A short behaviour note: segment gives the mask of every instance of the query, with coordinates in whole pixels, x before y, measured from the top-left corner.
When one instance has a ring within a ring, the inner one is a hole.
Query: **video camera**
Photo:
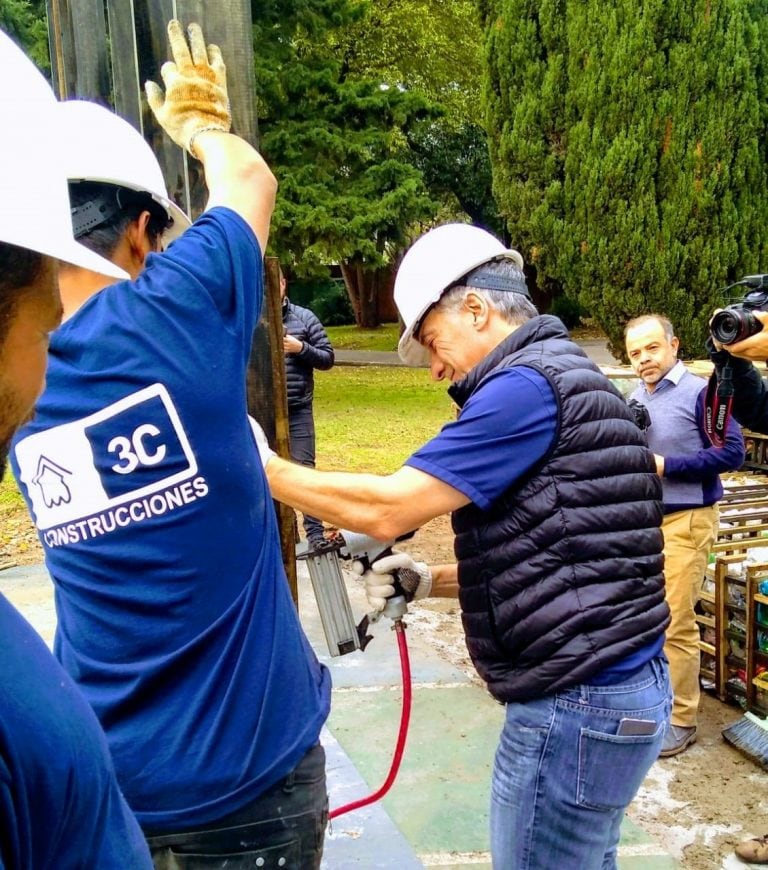
[[[709,329],[714,339],[724,345],[729,345],[743,340],[761,331],[763,327],[761,322],[750,312],[758,310],[768,312],[768,274],[758,274],[744,277],[739,281],[725,288],[724,292],[740,286],[746,286],[750,288],[741,301],[729,305],[713,317]]]

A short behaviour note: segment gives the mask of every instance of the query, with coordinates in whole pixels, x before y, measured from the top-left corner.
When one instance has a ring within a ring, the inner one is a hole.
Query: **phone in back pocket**
[[[622,718],[619,723],[617,735],[630,736],[646,736],[655,734],[660,725],[654,720],[626,718]]]

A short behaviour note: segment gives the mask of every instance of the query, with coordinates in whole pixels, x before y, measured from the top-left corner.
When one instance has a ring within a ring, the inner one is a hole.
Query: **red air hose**
[[[366,797],[331,810],[328,818],[332,819],[380,800],[390,789],[398,773],[404,750],[408,729],[411,709],[412,693],[411,678],[409,657],[404,625],[401,619],[397,619],[394,623],[394,629],[397,635],[401,666],[403,689],[403,700],[399,732],[392,762],[387,778],[381,787],[374,793]]]

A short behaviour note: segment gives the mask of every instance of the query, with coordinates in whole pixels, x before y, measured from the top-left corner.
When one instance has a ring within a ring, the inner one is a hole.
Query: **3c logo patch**
[[[192,478],[197,474],[198,466],[177,411],[166,388],[161,384],[153,384],[83,419],[31,435],[16,444],[16,454],[21,478],[31,498],[38,526],[41,530],[90,516],[135,498],[143,497]]]

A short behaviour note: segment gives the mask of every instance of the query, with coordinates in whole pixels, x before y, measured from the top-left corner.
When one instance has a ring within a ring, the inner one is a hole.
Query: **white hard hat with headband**
[[[523,259],[519,252],[507,248],[492,235],[483,229],[467,224],[447,224],[431,230],[417,240],[404,257],[395,279],[394,300],[406,327],[397,348],[401,359],[409,365],[426,365],[429,361],[429,353],[419,343],[416,336],[422,320],[431,307],[436,304],[446,290],[459,283],[466,283],[478,289],[497,290],[520,293],[531,298],[522,275]],[[483,267],[494,260],[508,260],[520,271],[520,275],[503,276]]]
[[[62,101],[58,106],[62,125],[61,158],[71,182],[83,181],[104,183],[146,194],[165,212],[170,224],[163,234],[162,241],[165,246],[182,234],[191,223],[187,215],[169,197],[159,162],[149,145],[130,123],[101,105],[83,100]]]
[[[16,44],[0,30],[0,67],[3,71],[3,84],[0,88],[0,110],[5,119],[0,167],[0,241],[37,252],[114,278],[127,279],[128,274],[109,261],[79,244],[73,237],[67,179],[56,152],[57,136],[56,101],[52,91],[42,75]]]

